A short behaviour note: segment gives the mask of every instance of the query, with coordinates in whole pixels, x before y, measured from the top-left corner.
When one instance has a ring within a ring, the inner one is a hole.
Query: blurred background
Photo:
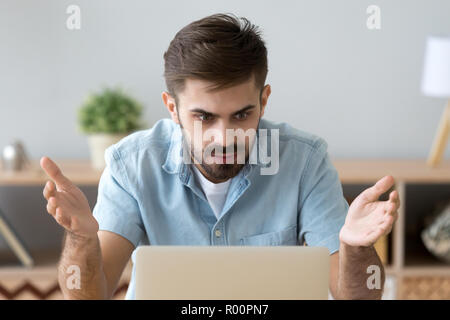
[[[77,170],[84,170],[78,182],[94,207],[99,170],[86,169],[93,161],[89,142],[94,144],[80,128],[79,113],[87,98],[107,87],[122,87],[129,105],[141,122],[141,128],[150,128],[158,119],[170,117],[160,97],[165,88],[163,76],[163,54],[178,30],[193,21],[214,13],[231,13],[245,17],[260,27],[268,49],[269,71],[267,82],[273,87],[264,118],[289,123],[298,128],[321,136],[328,142],[330,155],[335,161],[349,202],[375,179],[375,173],[397,175],[404,202],[400,225],[386,241],[384,255],[392,277],[386,298],[419,298],[450,299],[450,268],[447,261],[432,254],[422,241],[425,218],[430,216],[438,202],[450,199],[450,148],[444,149],[440,165],[434,170],[425,165],[446,104],[446,98],[426,96],[421,90],[428,36],[450,36],[450,2],[443,0],[378,0],[236,1],[194,0],[190,1],[32,0],[0,0],[0,150],[20,140],[31,162],[45,155],[67,163],[68,170],[77,176]],[[50,249],[51,262],[61,243],[62,231],[46,212],[41,179],[22,172],[14,176],[4,173],[0,177],[0,209],[36,262]],[[30,273],[22,271],[6,240],[0,236],[0,250],[4,253],[0,265],[0,294],[7,298],[33,298],[16,274],[31,283]],[[66,24],[70,14],[66,11],[71,4],[80,7],[81,29],[69,30]],[[380,29],[370,29],[366,23],[371,14],[366,11],[371,4],[379,7]],[[49,273],[48,281],[40,298],[58,297]],[[120,135],[121,124],[110,131]],[[1,266],[6,268],[2,279]],[[127,124],[134,127],[133,118]]]

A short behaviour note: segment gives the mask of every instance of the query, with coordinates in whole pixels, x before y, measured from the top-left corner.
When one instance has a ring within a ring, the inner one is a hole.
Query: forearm
[[[65,299],[105,299],[109,298],[107,292],[107,284],[102,264],[102,258],[99,240],[97,236],[88,239],[79,237],[67,232],[64,237],[63,250],[58,268],[58,275],[59,283]],[[77,272],[79,269],[79,275]]]
[[[360,246],[349,246],[341,241],[339,253],[339,264],[338,281],[336,299],[381,299],[385,278],[384,268],[382,263],[373,246],[366,247]],[[372,276],[372,271],[368,271],[368,266],[376,266],[374,268],[380,272],[374,274],[375,277],[379,275],[379,286],[368,286],[368,279]]]

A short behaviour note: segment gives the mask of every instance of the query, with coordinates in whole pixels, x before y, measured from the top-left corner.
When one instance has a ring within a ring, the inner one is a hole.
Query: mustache
[[[207,150],[211,150],[211,155],[214,156],[216,155],[216,151],[218,151],[218,155],[227,154],[227,148],[230,150],[232,150],[232,153],[237,153],[239,149],[245,151],[245,145],[238,145],[236,144],[232,146],[225,147],[218,145],[209,145],[204,149]]]

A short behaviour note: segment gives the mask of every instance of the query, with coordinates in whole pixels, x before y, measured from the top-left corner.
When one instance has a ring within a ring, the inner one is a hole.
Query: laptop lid
[[[312,299],[328,299],[329,261],[329,252],[327,248],[321,247],[289,246],[141,246],[136,249],[135,270],[136,291],[135,295],[136,299],[165,300],[179,299],[184,300],[274,300],[283,299],[287,300]]]

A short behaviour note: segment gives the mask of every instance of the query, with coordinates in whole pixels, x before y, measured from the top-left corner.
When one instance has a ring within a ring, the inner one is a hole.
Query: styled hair
[[[256,88],[260,89],[260,97],[265,83],[268,70],[267,51],[265,44],[261,37],[261,31],[247,19],[243,17],[239,18],[232,14],[217,13],[193,22],[178,31],[164,55],[165,66],[164,75],[168,92],[175,98],[178,108],[178,99],[177,94],[183,91],[185,86],[185,80],[189,78],[195,79],[206,80],[214,84],[206,90],[213,91],[226,88],[243,83],[254,77]]]

